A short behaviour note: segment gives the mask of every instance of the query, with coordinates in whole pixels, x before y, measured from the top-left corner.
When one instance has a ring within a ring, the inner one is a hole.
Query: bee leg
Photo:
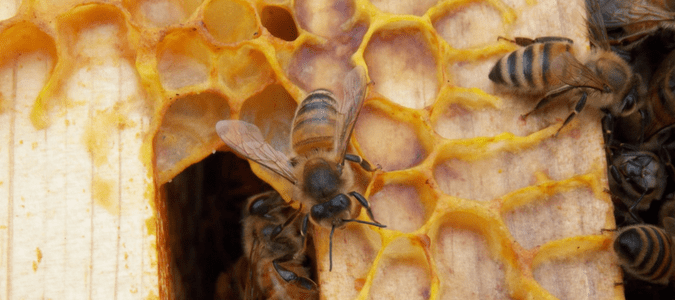
[[[523,47],[530,45],[536,42],[535,41],[535,40],[529,38],[523,37],[517,37],[513,40],[500,36],[498,36],[498,41],[503,40],[510,42]]]
[[[628,35],[625,36],[615,41],[610,41],[610,45],[615,45],[624,46],[629,44],[634,43],[639,40],[646,36],[651,34],[655,29],[648,29],[643,31],[642,31]]]
[[[372,211],[368,202],[365,198],[364,196],[357,192],[353,191],[348,194],[355,198],[356,198],[359,203],[366,209],[368,215],[375,223],[380,224],[382,224],[375,220],[373,216]]]
[[[276,271],[284,281],[291,283],[293,282],[297,283],[301,287],[308,290],[313,290],[317,289],[316,283],[310,279],[300,276],[293,272],[279,265],[278,260],[273,260],[273,265]]]
[[[666,167],[670,172],[671,176],[675,176],[675,167],[673,166],[669,152],[665,147],[661,147],[660,151],[660,155],[663,162]]]
[[[526,118],[532,113],[544,107],[549,104],[552,100],[558,96],[567,92],[576,87],[574,87],[568,85],[561,87],[547,93],[537,104],[531,111],[523,115],[521,115],[521,118],[525,119]]]
[[[346,160],[358,163],[364,170],[371,172],[381,169],[381,168],[378,164],[378,168],[373,168],[370,163],[361,157],[357,155],[351,154],[346,154],[344,158]]]
[[[302,206],[297,210],[282,224],[277,226],[274,230],[270,237],[273,240],[285,229],[297,218],[301,211]]]
[[[605,116],[602,119],[602,124],[603,136],[605,144],[605,148],[608,152],[610,148],[610,147],[613,143],[614,121],[614,118],[609,112],[605,112]]]
[[[573,40],[570,39],[565,37],[553,36],[546,36],[544,37],[538,37],[534,39],[535,44],[536,43],[555,42],[566,42],[572,44],[573,44]]]
[[[566,125],[582,110],[585,105],[587,97],[587,93],[584,92],[579,100],[576,105],[574,110],[566,119],[556,133],[556,137],[565,125]]]
[[[329,238],[329,272],[332,271],[332,240],[335,228],[335,226],[334,224],[331,228],[331,230]]]
[[[301,230],[301,234],[304,238],[307,234],[308,228],[308,224],[309,214],[306,214],[302,221]]]
[[[643,193],[640,197],[640,198],[635,201],[628,210],[629,213],[632,218],[637,221],[641,223],[642,221],[642,219],[636,215],[635,215],[634,211],[637,206],[641,202],[644,197],[645,193]]]
[[[505,38],[501,36],[498,36],[498,41],[501,40],[509,41],[510,42],[523,47],[528,46],[535,43],[556,42],[561,42],[574,43],[571,39],[563,37],[552,36],[542,37],[538,37],[534,39],[523,37],[516,37],[512,40]]]

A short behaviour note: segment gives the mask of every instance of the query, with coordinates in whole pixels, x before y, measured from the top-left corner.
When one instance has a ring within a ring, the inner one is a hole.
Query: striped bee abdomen
[[[555,58],[561,54],[567,52],[572,52],[571,43],[562,42],[555,42],[535,43],[519,49],[501,58],[495,65],[489,74],[489,79],[495,83],[515,89],[526,91],[541,92],[546,91],[561,84],[560,79],[555,76],[552,72],[553,67],[551,65]]]
[[[336,139],[337,114],[337,102],[331,92],[323,89],[319,89],[312,92],[302,101],[297,110],[294,118],[291,136],[292,147],[297,154],[301,154],[306,153],[312,149],[319,149],[332,150]]]
[[[675,269],[675,265],[673,259],[673,242],[671,237],[664,229],[651,225],[633,225],[625,228],[618,233],[614,241],[614,249],[625,271],[642,280],[662,284],[667,284]]]

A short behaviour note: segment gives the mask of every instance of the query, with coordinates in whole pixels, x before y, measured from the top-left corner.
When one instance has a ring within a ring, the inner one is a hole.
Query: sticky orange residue
[[[119,200],[113,193],[113,186],[115,182],[109,180],[105,180],[98,177],[94,177],[93,182],[93,187],[92,196],[96,204],[105,208],[110,214],[115,215],[119,215]]]

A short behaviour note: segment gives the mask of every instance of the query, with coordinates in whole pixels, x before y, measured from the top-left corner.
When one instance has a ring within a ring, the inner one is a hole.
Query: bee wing
[[[603,91],[608,87],[607,83],[602,80],[591,70],[580,62],[569,52],[564,52],[554,59],[551,64],[551,69],[553,73],[560,81],[570,86],[577,87],[585,87]]]
[[[609,38],[608,37],[603,18],[602,11],[600,7],[599,0],[587,0],[586,3],[589,14],[587,22],[588,26],[588,36],[589,40],[593,46],[597,47],[604,50],[610,50]]]
[[[340,165],[344,162],[344,158],[348,143],[356,120],[364,101],[366,89],[366,78],[365,69],[361,66],[357,66],[347,74],[343,86],[343,94],[338,104],[338,122],[336,128],[336,143],[335,148],[338,155]]]
[[[258,127],[252,124],[243,121],[235,120],[223,120],[216,123],[216,131],[223,141],[232,149],[238,152],[244,156],[266,167],[293,183],[294,185],[297,181],[293,173],[290,161],[285,154],[275,149],[265,141]]]
[[[654,22],[672,20],[675,18],[675,13],[671,12],[665,7],[660,7],[654,4],[660,1],[649,1],[643,0],[639,1],[623,0],[614,1],[612,0],[606,0],[598,5],[606,27],[611,29],[643,22]]]

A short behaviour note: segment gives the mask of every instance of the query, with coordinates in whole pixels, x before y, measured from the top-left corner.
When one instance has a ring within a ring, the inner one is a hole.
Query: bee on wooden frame
[[[645,93],[640,76],[633,73],[631,67],[621,58],[611,51],[601,15],[596,11],[590,11],[588,22],[590,40],[594,48],[589,57],[580,62],[575,53],[572,40],[562,37],[541,37],[533,39],[519,37],[511,41],[523,47],[501,58],[492,69],[489,75],[491,81],[512,91],[534,95],[545,94],[532,111],[525,114],[523,118],[548,105],[555,99],[564,95],[578,96],[573,112],[566,118],[558,132],[567,124],[585,107],[588,98],[591,98],[588,104],[616,116],[625,116],[635,112],[640,97]]]
[[[309,222],[330,229],[330,269],[332,269],[332,238],[335,228],[342,228],[349,222],[356,222],[379,227],[386,227],[376,222],[369,222],[355,219],[359,214],[361,206],[365,208],[370,218],[374,220],[369,204],[363,195],[355,191],[352,169],[345,161],[354,162],[367,171],[376,171],[368,162],[356,155],[346,153],[349,140],[365,97],[366,87],[366,79],[365,70],[358,65],[345,76],[342,97],[335,97],[332,92],[324,89],[315,90],[305,97],[297,109],[293,120],[290,141],[293,151],[291,158],[274,148],[265,141],[259,129],[254,125],[243,121],[233,120],[220,121],[216,125],[216,131],[229,147],[235,151],[280,175],[293,185],[292,200],[301,202],[304,216],[303,222]]]

